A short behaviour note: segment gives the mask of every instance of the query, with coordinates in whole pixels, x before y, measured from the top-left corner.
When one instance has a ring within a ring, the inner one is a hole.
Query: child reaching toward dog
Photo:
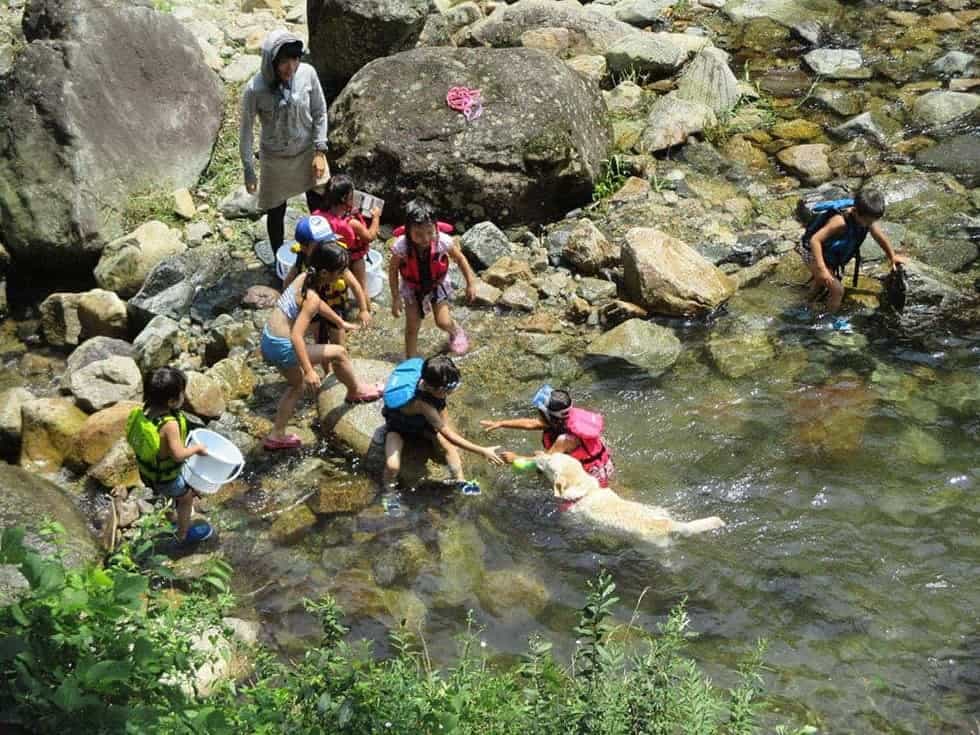
[[[405,351],[407,359],[418,356],[418,335],[422,320],[431,311],[437,326],[449,335],[449,350],[456,355],[465,354],[470,346],[464,331],[453,318],[449,304],[452,294],[448,273],[451,261],[457,264],[465,277],[467,301],[472,302],[475,297],[476,277],[456,241],[437,227],[437,221],[432,207],[425,200],[415,199],[406,205],[405,233],[394,242],[389,267],[389,278],[392,300],[392,313],[397,319],[404,308],[405,316]]]

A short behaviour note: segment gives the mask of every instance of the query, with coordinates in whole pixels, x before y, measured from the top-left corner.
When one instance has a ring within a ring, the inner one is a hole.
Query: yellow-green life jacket
[[[160,429],[170,420],[178,423],[181,444],[185,443],[188,431],[186,418],[182,412],[178,411],[152,419],[146,416],[142,408],[135,408],[127,418],[126,437],[135,454],[140,475],[144,482],[151,485],[173,481],[179,475],[183,462],[170,457],[160,458],[161,440]]]

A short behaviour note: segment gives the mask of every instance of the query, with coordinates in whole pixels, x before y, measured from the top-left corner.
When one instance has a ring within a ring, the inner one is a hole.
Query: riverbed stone
[[[611,244],[601,230],[596,227],[592,220],[583,218],[579,220],[569,236],[562,251],[562,258],[581,274],[591,276],[598,274],[601,269],[615,264],[619,260],[620,254],[619,248]]]
[[[882,125],[878,121],[877,116],[869,111],[853,117],[841,124],[830,128],[829,132],[833,137],[844,140],[852,140],[859,137],[867,138],[880,146],[887,146],[888,136]]]
[[[782,165],[808,185],[817,185],[831,179],[833,175],[829,162],[828,155],[830,148],[827,144],[806,144],[789,147],[778,152],[777,157]]]
[[[146,325],[153,317],[161,314],[178,320],[191,314],[191,306],[224,278],[232,277],[227,247],[216,244],[202,246],[165,259],[156,265],[144,281],[142,287],[137,294],[128,300],[131,320],[136,322],[138,328]],[[227,295],[227,286],[222,289],[226,297],[236,302],[239,297],[237,293],[233,296]]]
[[[169,365],[180,352],[179,342],[181,334],[181,330],[177,321],[166,316],[161,315],[153,318],[137,336],[133,343],[137,360],[142,370],[147,371]]]
[[[72,373],[69,382],[69,389],[80,407],[87,412],[97,412],[123,401],[141,401],[143,392],[142,385],[142,375],[134,359],[128,357],[114,356],[104,360],[96,361]]]
[[[35,399],[34,394],[26,388],[17,386],[0,391],[0,457],[9,457],[19,450],[21,441],[22,427],[21,407],[25,403]]]
[[[980,186],[980,132],[967,132],[944,140],[936,145],[918,152],[916,156],[916,162],[925,167],[951,173],[968,186]]]
[[[790,27],[805,21],[829,22],[836,19],[841,11],[841,5],[835,0],[730,0],[724,6],[723,11],[733,21],[742,22],[757,18],[769,18]]]
[[[317,523],[317,517],[310,508],[305,505],[300,505],[294,508],[289,509],[280,514],[273,523],[269,530],[271,540],[278,545],[290,545],[300,540]]]
[[[724,51],[714,47],[708,47],[701,50],[687,66],[677,83],[677,96],[684,100],[704,105],[717,114],[728,113],[734,108],[741,96],[738,81],[729,66],[729,55]]]
[[[680,341],[669,328],[638,319],[629,319],[613,329],[599,336],[590,343],[585,354],[593,364],[615,366],[625,364],[644,371],[654,378],[667,371],[676,361],[682,350]]]
[[[840,49],[823,48],[812,50],[802,57],[810,69],[822,77],[832,79],[865,79],[871,77],[871,70],[864,66],[863,60],[859,51],[850,49]]]
[[[537,288],[530,283],[522,281],[518,281],[504,290],[499,301],[500,305],[513,310],[533,311],[537,305],[539,300]]]
[[[506,235],[492,222],[486,221],[475,225],[464,233],[461,239],[461,248],[472,266],[478,270],[482,270],[489,267],[499,259],[510,254],[510,243]]]
[[[120,437],[111,446],[102,458],[88,469],[86,477],[92,479],[107,490],[121,486],[132,487],[141,485],[142,481],[139,474],[135,456],[131,447],[124,437]]]
[[[853,116],[859,114],[863,108],[860,95],[852,90],[835,88],[824,85],[818,85],[812,93],[811,98],[833,112],[843,116]]]
[[[655,102],[647,117],[646,126],[640,140],[640,146],[646,153],[654,153],[685,142],[689,136],[702,131],[707,127],[717,124],[717,117],[711,108],[701,103],[683,99],[675,91],[661,97]]]
[[[631,72],[648,75],[652,78],[665,78],[673,75],[698,51],[711,43],[706,39],[693,37],[686,34],[657,32],[653,33],[633,33],[623,37],[612,45],[605,53],[608,69],[613,72],[622,73]]]
[[[735,285],[731,279],[685,243],[653,228],[635,228],[628,231],[623,249],[624,288],[627,299],[655,313],[679,316],[684,315],[703,315],[712,311],[723,303],[734,293]]]
[[[746,331],[748,332],[729,335],[712,334],[707,343],[707,349],[713,363],[720,373],[729,378],[740,378],[768,365],[774,357],[775,353],[767,334],[761,331]]]
[[[640,86],[629,80],[625,80],[608,92],[604,92],[604,96],[608,110],[611,114],[624,113],[628,113],[636,108],[641,102],[643,98],[643,90]]]
[[[385,548],[374,560],[372,564],[373,575],[376,583],[383,587],[390,587],[396,584],[410,585],[422,570],[430,561],[430,556],[424,543],[417,535],[410,533],[403,537],[393,544]]]
[[[489,284],[500,289],[505,289],[520,281],[527,282],[533,281],[533,274],[527,261],[509,256],[503,256],[493,263],[491,267],[482,273],[482,278]]]
[[[208,418],[216,418],[224,412],[226,405],[226,401],[222,384],[213,377],[194,371],[186,372],[187,379],[186,396],[186,406],[189,411],[200,416]]]
[[[440,605],[453,606],[460,605],[475,597],[484,576],[484,563],[485,545],[476,526],[471,521],[453,520],[438,531],[439,564],[439,589],[435,598]]]
[[[945,54],[930,65],[930,71],[934,74],[944,77],[966,75],[976,63],[976,55],[958,50],[954,50]]]
[[[823,131],[822,127],[817,123],[800,118],[784,121],[775,124],[772,129],[772,134],[785,140],[804,142],[819,137]]]
[[[256,378],[244,356],[236,356],[222,359],[209,368],[205,375],[219,383],[226,401],[247,398],[253,394],[256,383]]]
[[[944,125],[967,115],[980,107],[980,94],[953,92],[945,90],[937,90],[925,94],[917,98],[913,104],[912,113],[912,119],[916,124],[927,127]]]
[[[62,377],[61,386],[63,390],[69,391],[73,373],[92,363],[116,356],[136,359],[136,353],[132,345],[123,340],[109,337],[99,336],[87,340],[78,346],[68,357]]]
[[[60,398],[42,398],[23,403],[21,407],[22,427],[20,465],[32,471],[47,473],[56,472],[67,459],[71,458],[75,445],[75,439],[88,417],[71,399]]]
[[[84,466],[92,466],[101,461],[119,439],[124,437],[127,420],[133,409],[138,408],[141,404],[135,401],[120,401],[114,405],[98,411],[87,418],[75,439],[76,446],[73,454]]]
[[[127,297],[134,295],[142,286],[145,279],[154,266],[166,258],[183,252],[186,248],[179,229],[172,228],[161,222],[154,220],[142,225],[132,232],[107,244],[93,274],[101,287]]]
[[[576,293],[591,304],[595,304],[601,301],[613,298],[617,295],[617,287],[615,283],[605,279],[586,277],[579,282]]]
[[[487,571],[479,588],[478,595],[482,607],[496,617],[510,617],[518,610],[534,615],[541,613],[549,602],[549,594],[544,580],[532,571],[521,567]]]

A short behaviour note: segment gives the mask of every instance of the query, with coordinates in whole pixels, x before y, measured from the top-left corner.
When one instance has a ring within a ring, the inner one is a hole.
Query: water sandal
[[[475,496],[481,494],[481,488],[477,481],[459,481],[457,484],[461,494],[468,496]]]
[[[378,400],[383,397],[384,387],[382,384],[374,384],[366,393],[362,393],[352,397],[349,396],[345,398],[345,402],[349,404],[353,404],[370,403]]]
[[[302,441],[298,435],[291,434],[281,438],[277,438],[267,437],[263,442],[263,449],[270,451],[274,451],[300,448],[302,445]]]
[[[401,506],[400,497],[396,491],[392,493],[386,493],[382,496],[381,503],[386,515],[396,518],[404,516],[404,512]]]
[[[208,522],[201,522],[190,527],[185,538],[181,544],[186,545],[196,544],[204,541],[212,537],[214,533],[213,527]]]
[[[468,338],[463,329],[459,327],[451,336],[449,340],[449,351],[456,355],[462,355],[466,353],[469,347],[469,343]]]
[[[845,317],[838,317],[833,320],[832,325],[833,330],[839,332],[850,333],[853,331],[849,319]]]

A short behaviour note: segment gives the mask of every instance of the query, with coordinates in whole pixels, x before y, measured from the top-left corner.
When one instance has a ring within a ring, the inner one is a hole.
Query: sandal
[[[355,404],[370,403],[378,400],[383,397],[384,389],[383,384],[378,383],[373,386],[363,393],[358,394],[354,396],[347,396],[344,401],[349,404]]]
[[[263,449],[270,451],[275,451],[287,449],[294,449],[302,446],[302,441],[299,436],[292,434],[279,438],[267,437],[263,442]]]

